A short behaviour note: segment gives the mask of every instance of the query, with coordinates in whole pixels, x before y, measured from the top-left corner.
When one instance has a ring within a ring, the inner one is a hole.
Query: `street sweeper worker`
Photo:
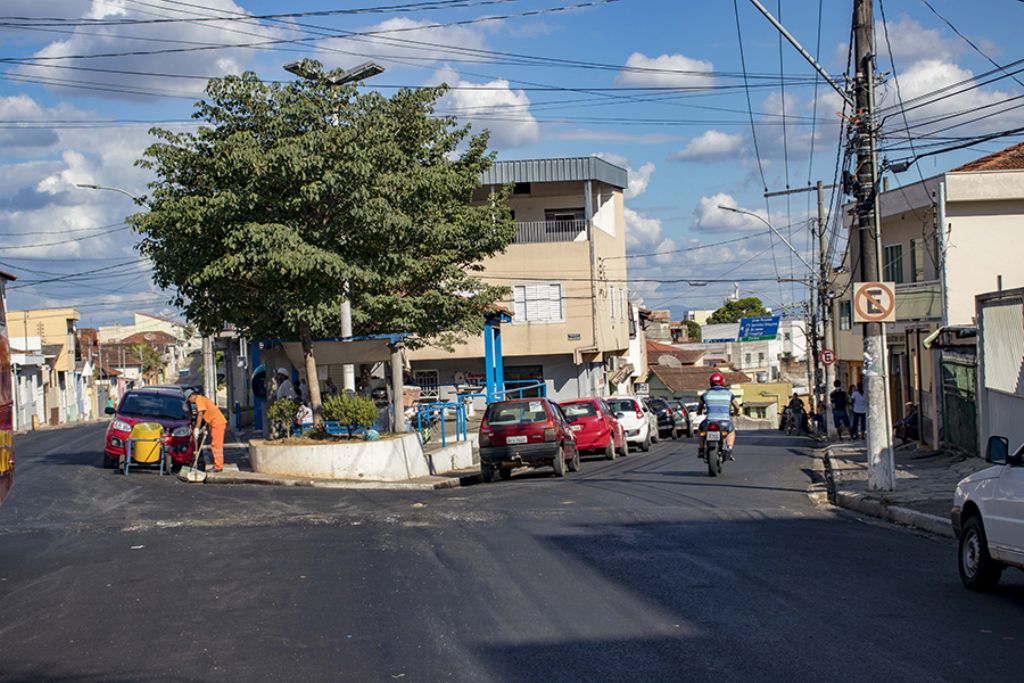
[[[200,425],[205,422],[209,430],[211,441],[211,448],[213,456],[213,472],[219,472],[223,471],[224,457],[223,449],[226,424],[226,418],[213,401],[197,393],[189,394],[187,401],[195,406],[197,412],[194,430],[194,434],[198,447],[198,436]]]

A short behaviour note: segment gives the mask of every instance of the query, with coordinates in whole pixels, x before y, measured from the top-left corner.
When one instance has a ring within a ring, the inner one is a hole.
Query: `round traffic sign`
[[[895,294],[889,283],[874,282],[856,284],[854,298],[855,317],[858,322],[884,322],[892,318],[895,308]]]
[[[830,349],[823,349],[820,353],[820,359],[823,364],[827,366],[832,365],[836,360],[834,351]]]

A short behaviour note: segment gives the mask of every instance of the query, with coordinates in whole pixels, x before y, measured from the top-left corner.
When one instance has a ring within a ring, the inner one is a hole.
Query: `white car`
[[[699,406],[699,402],[694,402],[690,403],[686,403],[685,405],[687,409],[692,430],[694,433],[698,430],[700,423],[704,420],[704,415],[699,415],[697,411]]]
[[[966,477],[957,484],[951,518],[958,540],[958,563],[961,580],[968,589],[979,591],[991,590],[996,586],[1004,569],[1008,566],[1024,569],[1024,445],[1011,455],[1006,437],[991,436],[986,449],[986,461],[994,465]]]
[[[635,397],[606,397],[607,402],[624,428],[627,445],[638,447],[645,452],[649,451],[652,441],[657,435],[657,427],[656,416],[650,412],[642,400]],[[652,428],[652,416],[654,428]]]

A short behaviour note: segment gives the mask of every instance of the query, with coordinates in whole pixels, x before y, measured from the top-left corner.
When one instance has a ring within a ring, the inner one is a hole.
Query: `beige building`
[[[636,324],[628,294],[622,189],[627,186],[627,171],[597,157],[497,162],[482,178],[475,199],[482,202],[497,185],[513,184],[510,202],[516,225],[515,239],[505,252],[485,261],[481,279],[510,287],[511,295],[499,304],[512,313],[513,321],[502,326],[505,381],[545,381],[549,396],[560,399],[625,391],[642,371],[627,361],[631,337],[642,334]],[[451,352],[429,346],[409,354],[415,380],[428,394],[437,386],[442,397],[455,386],[482,385],[484,372],[483,338],[473,338]]]
[[[964,351],[932,353],[928,337],[942,326],[972,326],[975,322],[975,294],[1024,286],[1024,242],[1020,239],[1024,226],[1024,144],[1018,144],[928,179],[883,192],[880,197],[881,280],[896,282],[896,322],[887,326],[892,412],[896,419],[903,417],[906,402],[921,405],[922,433],[927,442],[958,442],[961,436],[952,433],[953,421],[972,420],[973,392],[974,360]],[[861,378],[863,352],[861,327],[852,322],[852,305],[848,285],[851,278],[859,282],[859,238],[852,232],[842,280],[835,285],[837,296],[834,309],[838,330],[836,348],[841,367],[837,377],[847,386]],[[943,390],[941,377],[947,377],[948,391]],[[944,408],[949,419],[940,419]],[[956,428],[958,432],[968,433],[972,430]]]
[[[9,310],[7,316],[9,341],[12,347],[26,352],[36,350],[47,359],[42,378],[44,411],[47,423],[54,424],[78,420],[83,413],[82,382],[76,372],[75,329],[81,313],[75,308],[55,308],[51,309]]]

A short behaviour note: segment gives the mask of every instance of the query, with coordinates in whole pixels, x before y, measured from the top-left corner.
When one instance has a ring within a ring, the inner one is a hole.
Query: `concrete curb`
[[[333,489],[390,490],[441,490],[473,485],[481,481],[479,472],[456,474],[446,477],[433,476],[428,479],[392,482],[382,481],[330,480],[278,476],[249,472],[233,471],[227,469],[220,473],[208,473],[205,484],[228,485],[253,484],[260,485]]]
[[[862,493],[836,489],[832,474],[831,455],[831,448],[826,448],[823,459],[824,471],[827,489],[824,501],[818,502],[814,496],[821,496],[820,491],[808,491],[808,496],[817,504],[828,502],[835,506],[915,528],[935,534],[955,539],[955,533],[950,519],[922,512],[901,506],[889,505]]]

